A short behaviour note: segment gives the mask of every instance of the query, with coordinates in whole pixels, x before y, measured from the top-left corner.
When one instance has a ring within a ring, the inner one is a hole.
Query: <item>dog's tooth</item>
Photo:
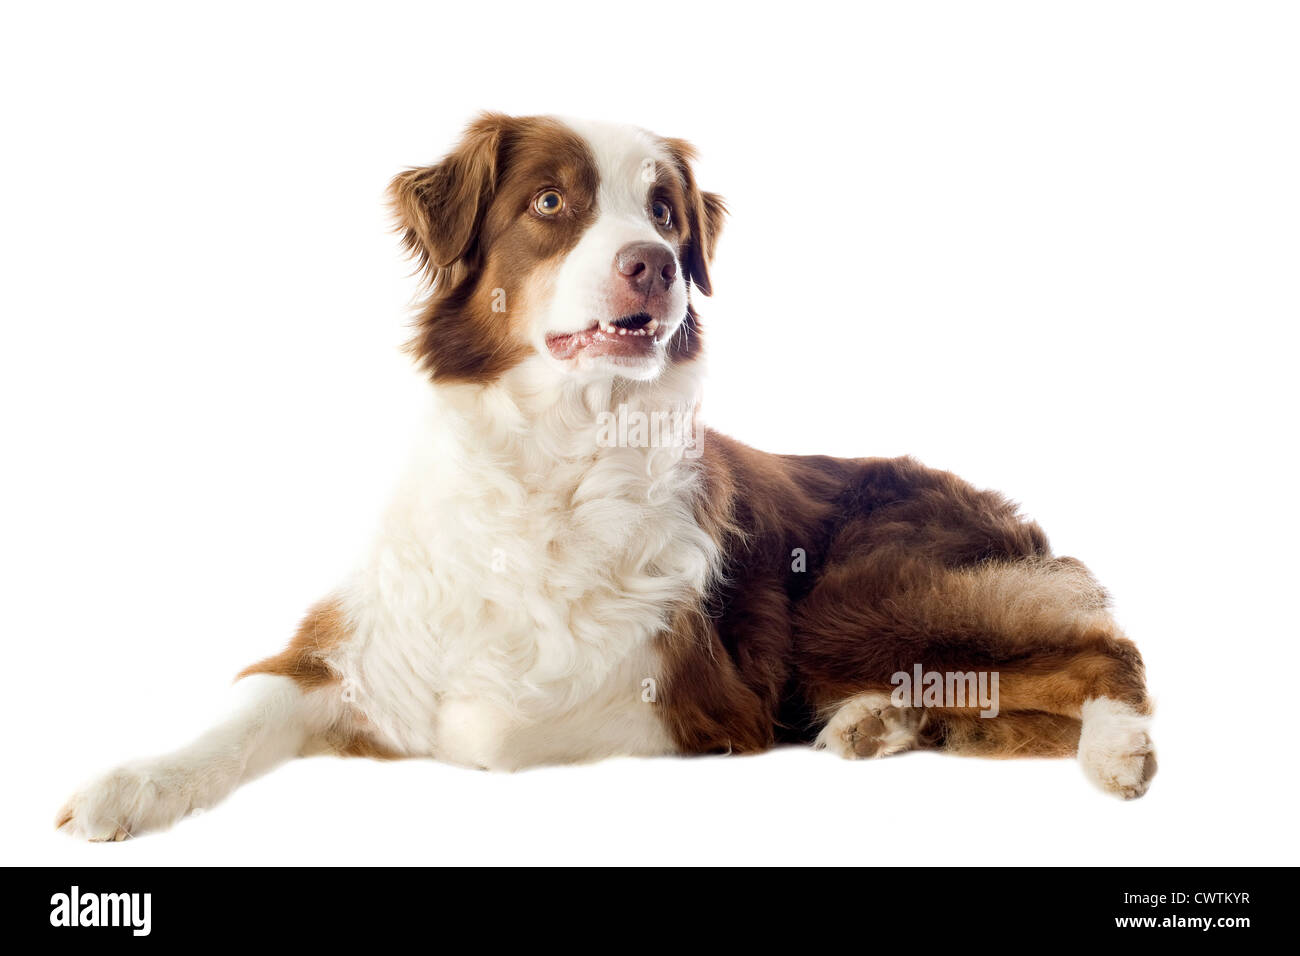
[[[620,327],[618,331],[620,335],[625,335],[627,334],[627,330],[626,328],[622,328]]]
[[[658,322],[656,319],[652,319],[647,325],[645,329],[647,333],[652,333],[656,331],[658,327]]]

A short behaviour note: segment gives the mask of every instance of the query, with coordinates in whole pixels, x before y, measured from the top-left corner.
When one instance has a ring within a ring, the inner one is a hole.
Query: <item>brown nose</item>
[[[677,268],[673,252],[664,244],[653,242],[637,242],[626,245],[616,253],[614,265],[616,270],[639,293],[646,296],[669,289],[675,280]]]

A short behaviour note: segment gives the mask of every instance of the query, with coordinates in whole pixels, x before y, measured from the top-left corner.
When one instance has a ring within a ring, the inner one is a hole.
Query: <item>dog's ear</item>
[[[687,276],[703,295],[710,296],[712,291],[709,269],[727,211],[723,198],[715,193],[700,190],[696,182],[692,165],[697,153],[692,145],[681,139],[666,139],[665,145],[672,156],[684,181],[687,207],[685,211],[689,230],[688,245],[683,251],[683,263]]]
[[[389,187],[389,195],[405,245],[431,279],[440,268],[447,268],[466,256],[471,250],[478,226],[498,181],[501,150],[509,118],[501,114],[483,113],[468,127],[456,148],[437,165],[410,169],[396,176]]]

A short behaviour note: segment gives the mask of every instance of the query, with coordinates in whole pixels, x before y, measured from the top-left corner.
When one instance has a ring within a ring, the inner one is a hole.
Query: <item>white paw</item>
[[[1078,751],[1079,760],[1087,776],[1103,789],[1126,799],[1139,798],[1146,792],[1157,769],[1155,751],[1148,731],[1149,719],[1128,705],[1105,697],[1085,701],[1082,711],[1082,728]]]
[[[167,828],[186,815],[203,806],[202,799],[212,780],[198,768],[167,761],[147,761],[118,768],[80,789],[56,815],[55,827],[75,836],[93,841],[121,841],[148,831]]]
[[[825,749],[847,759],[856,759],[888,756],[914,747],[926,716],[923,710],[915,708],[899,708],[892,705],[889,694],[881,692],[869,692],[850,699],[841,705],[822,730],[814,743],[815,749]]]

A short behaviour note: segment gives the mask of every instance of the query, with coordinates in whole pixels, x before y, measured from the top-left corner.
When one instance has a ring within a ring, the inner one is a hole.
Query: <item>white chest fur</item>
[[[680,381],[626,395],[608,389],[521,396],[517,380],[513,387],[441,389],[429,428],[381,529],[370,560],[340,594],[354,634],[330,659],[344,679],[345,692],[386,744],[400,752],[495,768],[672,750],[653,701],[659,676],[652,642],[673,611],[705,588],[717,560],[716,546],[693,517],[698,475],[680,445],[643,442],[632,448],[601,440],[600,412],[633,413],[652,407],[680,416],[693,412],[693,392]]]

